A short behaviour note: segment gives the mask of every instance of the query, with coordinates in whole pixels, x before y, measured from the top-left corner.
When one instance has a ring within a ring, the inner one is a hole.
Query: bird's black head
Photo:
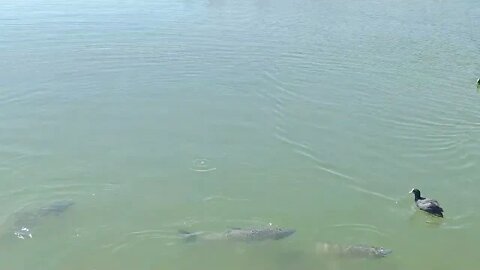
[[[421,194],[419,190],[415,188],[414,188],[408,193],[413,193],[415,196],[415,200],[421,199],[421,195],[419,194]]]

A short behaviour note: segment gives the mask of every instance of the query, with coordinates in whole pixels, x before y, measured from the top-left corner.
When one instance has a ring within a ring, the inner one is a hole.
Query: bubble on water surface
[[[214,167],[209,163],[211,163],[208,159],[202,158],[198,159],[193,160],[192,165],[193,165],[191,169],[194,171],[201,172],[207,172],[216,170],[216,167]]]

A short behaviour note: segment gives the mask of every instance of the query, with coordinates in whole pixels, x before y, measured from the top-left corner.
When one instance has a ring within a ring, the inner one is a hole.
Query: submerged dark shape
[[[322,243],[317,243],[316,250],[318,254],[340,256],[338,257],[361,258],[381,258],[386,256],[394,252],[390,249],[388,249],[383,247],[379,247],[360,244],[356,245],[344,245],[328,243],[320,242]]]
[[[228,230],[224,232],[215,233],[197,232],[188,232],[184,230],[179,230],[179,232],[183,238],[187,241],[204,240],[216,240],[239,241],[247,242],[254,241],[279,240],[285,238],[293,234],[297,230],[291,229],[280,228],[274,227],[267,227],[265,228],[250,228],[246,229],[238,228],[233,228]]]
[[[44,216],[53,215],[58,215],[62,213],[75,203],[74,202],[70,200],[58,200],[60,201],[55,201],[50,204],[45,206],[41,208],[40,209],[39,213]]]
[[[29,238],[33,238],[31,229],[41,222],[42,218],[45,218],[49,216],[58,216],[72,206],[74,202],[70,200],[58,200],[60,201],[55,201],[38,209],[33,211],[23,212],[16,215],[16,219],[14,223],[14,235],[21,239]]]
[[[442,208],[437,200],[421,197],[421,193],[418,189],[414,188],[409,192],[414,194],[415,196],[414,200],[417,207],[421,210],[431,214],[438,217],[443,217],[443,208]]]

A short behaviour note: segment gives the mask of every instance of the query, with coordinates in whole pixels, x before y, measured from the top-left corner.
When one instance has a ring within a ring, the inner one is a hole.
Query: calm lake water
[[[439,0],[339,0],[255,0],[67,1],[4,0],[0,5],[0,269],[92,270],[97,269],[324,269],[328,270],[389,269],[477,270],[478,266],[480,187],[480,93],[475,84],[480,74],[480,6],[478,0],[443,1]],[[177,235],[178,230],[219,232],[232,227],[264,227],[269,225],[296,229],[297,233],[283,240],[254,243],[186,243]],[[389,257],[373,260],[328,257],[315,252],[315,244],[324,241],[342,244],[364,244],[382,246],[395,250]],[[446,211],[441,221],[416,211],[410,189],[417,186],[426,196],[438,199]],[[76,203],[61,213],[42,216],[40,208],[54,201],[67,199]],[[23,220],[29,221],[31,237],[20,239],[13,234]]]

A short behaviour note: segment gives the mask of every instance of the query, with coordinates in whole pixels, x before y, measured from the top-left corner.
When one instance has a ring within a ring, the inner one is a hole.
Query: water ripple
[[[342,229],[346,229],[354,231],[361,231],[373,233],[384,237],[389,235],[380,230],[378,227],[370,224],[354,223],[343,223],[341,224],[336,224],[326,227],[329,228]]]
[[[212,166],[210,163],[211,163],[208,159],[202,158],[198,159],[195,159],[192,163],[193,167],[189,168],[192,170],[198,172],[209,172],[214,171],[218,168]]]
[[[393,202],[397,202],[398,200],[394,198],[381,193],[366,189],[356,186],[352,185],[348,185],[346,186],[357,191],[364,193],[380,198]]]
[[[219,195],[210,195],[212,196],[208,196],[202,199],[204,202],[215,201],[249,201],[249,199],[243,198],[232,198],[227,196]]]
[[[293,148],[293,152],[299,155],[308,159],[314,163],[316,168],[320,170],[347,180],[354,182],[359,182],[359,180],[340,172],[326,166],[325,163],[327,163],[316,156],[308,145],[292,140],[281,134],[277,132],[274,136],[279,140],[292,146]]]

